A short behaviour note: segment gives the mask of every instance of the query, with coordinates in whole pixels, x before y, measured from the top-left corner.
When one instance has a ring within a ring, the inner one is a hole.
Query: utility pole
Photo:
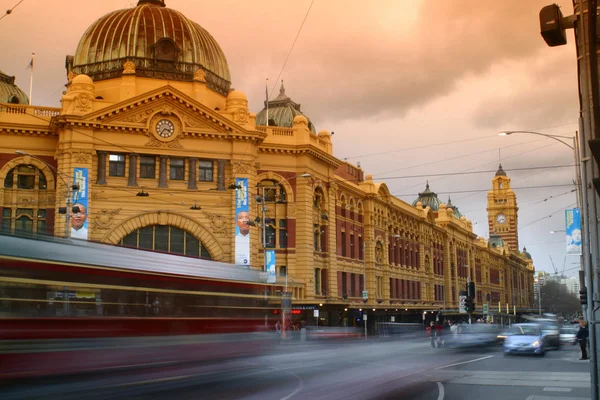
[[[600,181],[598,173],[598,165],[592,161],[600,162],[600,90],[598,76],[598,62],[597,58],[598,44],[597,22],[598,0],[573,0],[574,14],[565,18],[557,4],[545,6],[540,12],[540,24],[542,37],[550,47],[567,44],[566,29],[574,29],[578,70],[578,82],[580,105],[578,144],[581,180],[581,208],[583,235],[583,272],[580,272],[581,290],[582,295],[587,295],[587,320],[589,324],[589,339],[591,362],[591,397],[596,400],[600,400],[599,375],[599,356],[597,343],[600,338],[597,326],[600,321],[600,283],[596,272],[599,266],[600,248],[598,243],[600,236],[598,220],[599,210],[598,193],[600,193]]]

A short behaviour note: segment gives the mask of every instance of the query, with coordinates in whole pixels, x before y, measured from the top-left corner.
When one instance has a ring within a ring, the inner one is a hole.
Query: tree
[[[569,293],[564,285],[554,281],[550,281],[541,287],[541,298],[542,308],[544,312],[566,315],[568,315],[581,312],[581,304],[578,297],[574,294]]]

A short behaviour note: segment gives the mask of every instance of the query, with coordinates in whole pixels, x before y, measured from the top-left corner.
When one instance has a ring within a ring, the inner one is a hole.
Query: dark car
[[[503,347],[505,355],[518,354],[531,354],[544,356],[546,348],[541,330],[538,323],[525,323],[523,324],[513,324],[509,331],[509,334],[506,336]]]

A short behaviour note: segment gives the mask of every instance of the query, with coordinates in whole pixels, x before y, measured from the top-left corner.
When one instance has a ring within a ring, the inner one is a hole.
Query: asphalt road
[[[315,342],[305,343],[291,342],[283,343],[268,354],[213,364],[194,364],[164,363],[114,371],[103,371],[53,379],[9,382],[0,387],[0,398],[7,399],[210,399],[286,400],[307,399],[313,400],[326,399],[362,400],[413,399],[433,400],[454,399],[504,399],[547,400],[551,398],[589,398],[589,362],[577,360],[578,355],[574,347],[548,352],[545,358],[529,357],[503,357],[499,348],[480,351],[458,352],[446,349],[432,349],[426,340],[414,340],[402,341],[352,341],[343,343]]]

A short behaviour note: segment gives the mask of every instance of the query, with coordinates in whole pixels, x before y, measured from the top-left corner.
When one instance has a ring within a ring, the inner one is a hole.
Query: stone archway
[[[223,261],[225,256],[223,248],[217,240],[209,231],[196,221],[182,214],[168,211],[158,211],[141,214],[124,221],[114,229],[103,237],[102,242],[106,243],[117,244],[126,236],[130,233],[138,229],[153,225],[166,225],[176,227],[188,232],[198,238],[210,253],[214,261]]]
[[[52,169],[48,165],[34,157],[28,156],[21,156],[13,159],[6,163],[0,170],[0,182],[4,182],[5,179],[9,171],[16,167],[20,165],[32,165],[39,169],[44,175],[46,179],[47,189],[45,190],[54,190],[56,186],[54,175]]]

